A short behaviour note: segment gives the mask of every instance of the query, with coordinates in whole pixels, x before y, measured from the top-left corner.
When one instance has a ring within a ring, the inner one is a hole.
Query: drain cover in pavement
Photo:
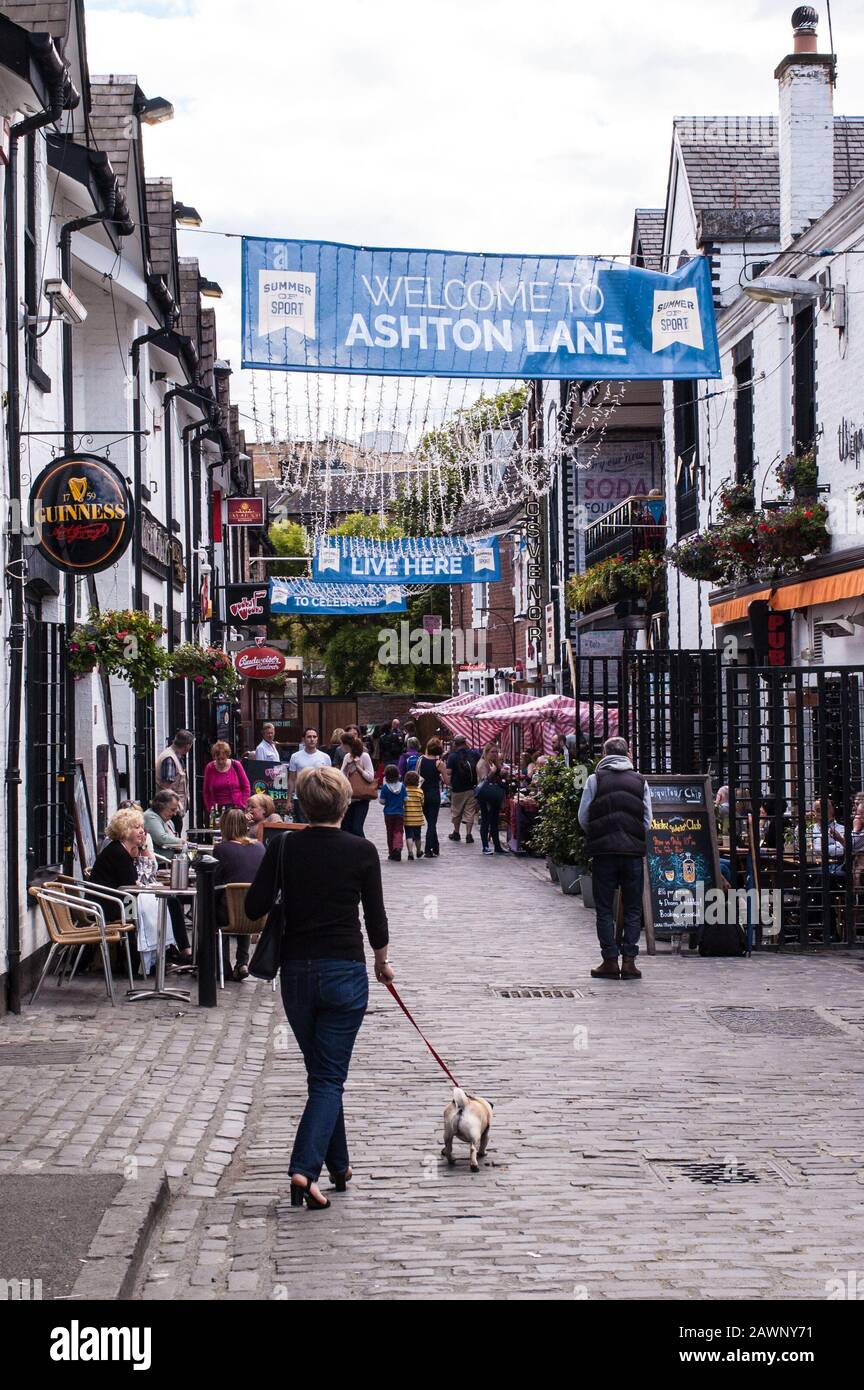
[[[804,1037],[842,1035],[842,1030],[837,1028],[813,1009],[801,1008],[722,1007],[709,1010],[710,1017],[734,1033],[767,1036]]]
[[[91,1055],[94,1049],[86,1044],[61,1044],[35,1043],[31,1044],[0,1045],[0,1067],[9,1066],[23,1067],[48,1066],[64,1067],[84,1060]]]
[[[711,1186],[742,1185],[762,1182],[762,1176],[740,1164],[717,1161],[694,1161],[671,1161],[661,1164],[654,1163],[667,1181],[674,1181],[679,1178],[685,1178],[692,1182]],[[776,1179],[778,1175],[772,1172],[770,1176]]]
[[[574,999],[582,997],[579,992],[569,987],[551,986],[536,987],[522,986],[515,986],[511,987],[490,987],[493,995],[498,998],[509,999]]]

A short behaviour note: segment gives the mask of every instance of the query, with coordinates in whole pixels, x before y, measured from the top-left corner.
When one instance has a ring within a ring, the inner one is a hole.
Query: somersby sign
[[[88,454],[69,454],[55,460],[39,474],[32,486],[30,500],[32,520],[37,545],[44,557],[61,570],[72,573],[96,573],[115,565],[131,542],[134,522],[133,503],[125,480],[107,459]]]
[[[668,275],[594,257],[510,255],[358,247],[330,242],[245,238],[243,244],[243,367],[465,378],[650,379],[717,378],[720,370],[709,261],[701,255]]]

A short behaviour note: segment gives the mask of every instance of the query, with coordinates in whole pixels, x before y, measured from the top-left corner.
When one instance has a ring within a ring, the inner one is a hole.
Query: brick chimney
[[[833,99],[834,55],[819,52],[817,37],[818,14],[811,6],[800,6],[793,12],[794,51],[783,59],[774,74],[779,84],[780,224],[782,247],[786,247],[834,203],[834,132]]]

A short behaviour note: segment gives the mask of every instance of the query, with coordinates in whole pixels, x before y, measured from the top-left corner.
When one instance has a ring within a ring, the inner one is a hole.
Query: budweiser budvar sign
[[[283,673],[286,667],[286,660],[282,653],[272,648],[264,647],[249,647],[235,654],[235,666],[239,674],[248,679],[270,679]]]

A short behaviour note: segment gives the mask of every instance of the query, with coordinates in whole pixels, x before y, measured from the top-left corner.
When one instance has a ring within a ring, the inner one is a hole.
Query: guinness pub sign
[[[78,574],[100,572],[117,563],[131,541],[134,523],[134,510],[131,496],[124,478],[106,458],[82,453],[65,455],[52,461],[35,479],[30,496],[32,521],[38,548],[46,559],[62,571]]]

